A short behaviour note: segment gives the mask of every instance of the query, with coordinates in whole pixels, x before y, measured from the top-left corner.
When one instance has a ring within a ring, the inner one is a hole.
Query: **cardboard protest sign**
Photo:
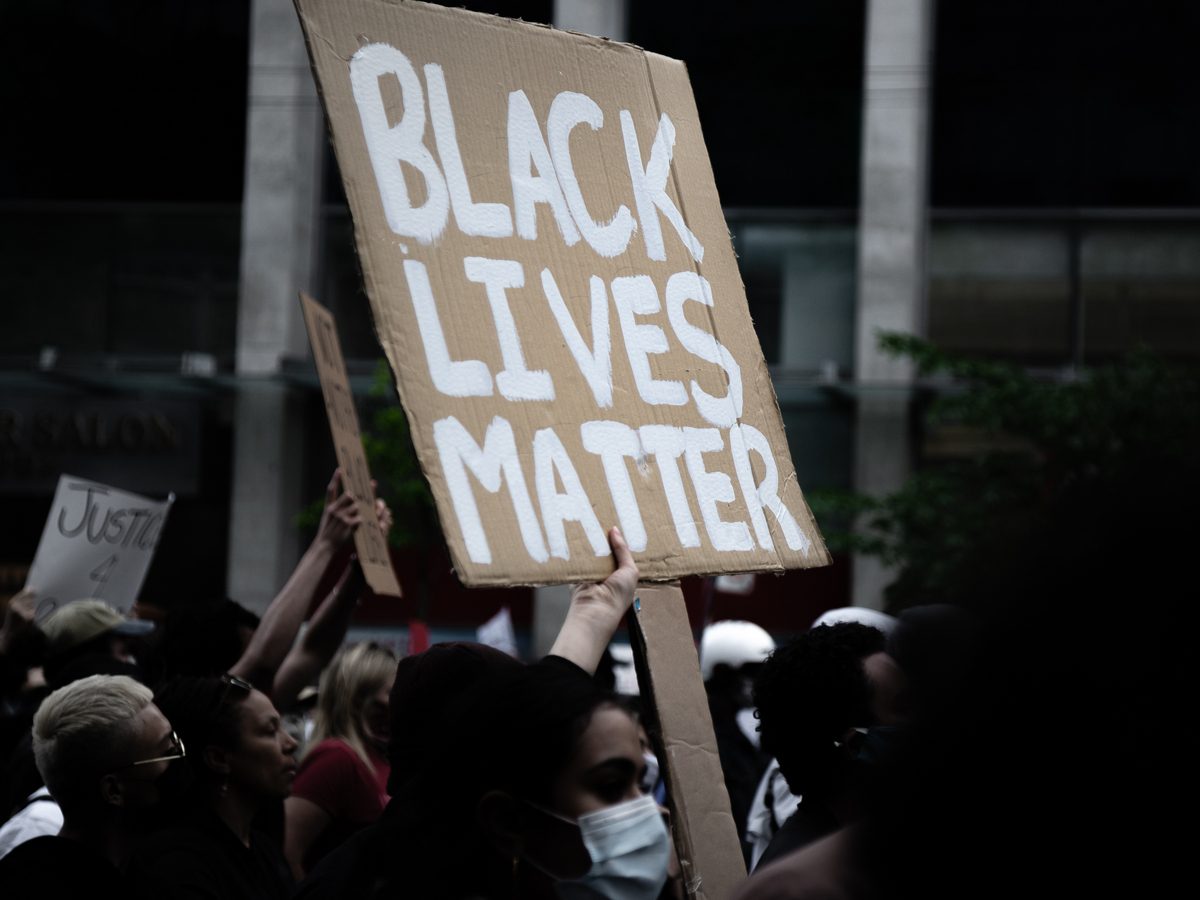
[[[639,685],[651,717],[648,727],[667,785],[673,813],[672,830],[688,897],[720,900],[733,894],[746,875],[737,826],[733,817],[713,729],[706,691],[700,676],[698,655],[690,632],[683,595],[679,585],[639,585],[631,632]]]
[[[362,520],[354,535],[357,554],[366,581],[375,593],[398,597],[403,596],[392,566],[385,535],[376,523],[375,505],[376,499],[362,442],[357,415],[333,316],[327,309],[305,294],[300,294],[301,304],[330,425],[336,455],[347,489],[354,495]]]
[[[754,332],[684,64],[632,46],[466,11],[412,2],[296,0],[355,224],[359,255],[379,337],[396,377],[422,467],[429,479],[456,569],[466,585],[564,582],[602,578],[612,570],[606,528],[619,523],[646,579],[824,565],[829,557],[798,486],[770,377]]]
[[[175,496],[171,494],[162,502],[85,479],[61,474],[46,524],[25,585],[36,592],[37,605],[36,620],[40,623],[56,609],[82,599],[101,598],[123,613],[129,613],[137,598]]]

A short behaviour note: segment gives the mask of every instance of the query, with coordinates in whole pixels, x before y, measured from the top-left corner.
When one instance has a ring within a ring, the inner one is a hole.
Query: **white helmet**
[[[775,642],[763,628],[751,622],[736,620],[724,620],[712,624],[705,628],[701,638],[699,653],[700,668],[703,680],[709,681],[717,664],[724,664],[734,669],[750,663],[762,663],[776,647]]]
[[[810,628],[841,623],[852,622],[876,628],[882,632],[885,636],[889,636],[897,624],[897,619],[891,615],[866,607],[850,606],[825,611],[813,622]]]

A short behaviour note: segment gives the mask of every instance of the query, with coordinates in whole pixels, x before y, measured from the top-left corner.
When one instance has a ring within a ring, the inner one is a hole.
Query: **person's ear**
[[[231,770],[230,755],[225,749],[215,745],[210,745],[205,747],[203,753],[203,757],[205,764],[209,769],[218,774],[224,776],[228,776]]]
[[[479,800],[476,810],[477,820],[495,844],[505,853],[517,853],[524,842],[525,821],[522,809],[515,799],[505,791],[493,790],[487,793]]]
[[[100,790],[101,796],[105,804],[121,808],[124,804],[124,788],[119,778],[111,773],[103,776],[100,782]]]
[[[866,740],[865,729],[857,728],[848,728],[836,743],[838,755],[844,759],[854,759],[860,752]]]

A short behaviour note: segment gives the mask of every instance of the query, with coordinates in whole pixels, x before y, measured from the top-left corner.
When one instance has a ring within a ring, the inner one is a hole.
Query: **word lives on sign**
[[[665,580],[688,574],[778,570],[827,564],[829,557],[797,483],[769,374],[753,329],[684,64],[635,47],[490,16],[417,3],[297,2],[354,220],[360,259],[380,341],[392,366],[423,470],[430,481],[456,569],[465,584],[551,583],[603,577],[612,566],[605,530],[618,524],[633,549],[643,578]]]
[[[61,475],[43,532],[26,580],[26,587],[36,592],[36,618],[39,623],[57,609],[78,600],[92,598],[103,599],[122,613],[127,613],[135,603],[175,498],[173,493],[164,500],[156,500],[85,479]]]

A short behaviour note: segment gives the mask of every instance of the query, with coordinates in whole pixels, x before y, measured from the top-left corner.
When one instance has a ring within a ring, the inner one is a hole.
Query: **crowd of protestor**
[[[618,529],[609,532],[615,570],[603,582],[578,586],[549,656],[527,664],[481,643],[444,643],[402,659],[376,643],[344,643],[364,580],[354,560],[328,597],[314,598],[325,572],[364,523],[335,475],[315,541],[260,619],[231,601],[176,609],[156,626],[93,600],[76,601],[35,625],[33,595],[12,598],[0,632],[3,780],[0,838],[0,896],[163,898],[605,898],[636,900],[704,894],[677,857],[667,806],[673,803],[635,699],[613,694],[606,648],[634,599],[639,572]],[[981,544],[978,590],[960,604],[914,607],[894,617],[863,609],[830,610],[803,633],[780,643],[749,622],[714,622],[700,639],[699,654],[734,821],[750,873],[739,898],[971,897],[1171,890],[1187,856],[1197,780],[1192,773],[1196,606],[1186,582],[1192,533],[1171,517],[1185,490],[1110,490],[1049,514],[1006,559]],[[390,512],[379,504],[378,527],[390,527]]]

